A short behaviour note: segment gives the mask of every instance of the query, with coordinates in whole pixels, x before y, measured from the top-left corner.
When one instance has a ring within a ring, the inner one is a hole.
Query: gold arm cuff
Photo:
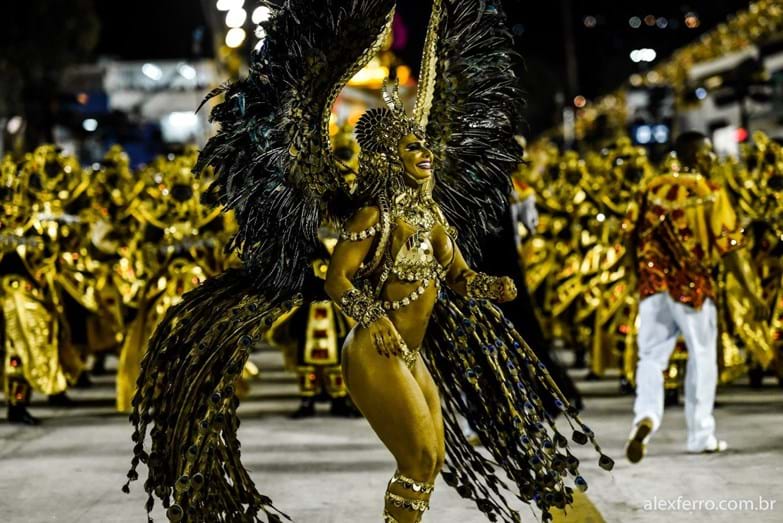
[[[355,288],[351,288],[340,299],[340,306],[347,316],[352,318],[363,327],[366,327],[387,314],[381,304],[366,294]]]
[[[374,237],[377,233],[381,231],[381,226],[380,222],[364,230],[356,232],[352,232],[344,230],[340,233],[340,239],[350,241],[362,241],[368,238]]]
[[[501,277],[492,276],[484,273],[476,273],[467,278],[466,284],[467,292],[467,297],[477,299],[499,300],[503,294],[503,287],[501,283]]]

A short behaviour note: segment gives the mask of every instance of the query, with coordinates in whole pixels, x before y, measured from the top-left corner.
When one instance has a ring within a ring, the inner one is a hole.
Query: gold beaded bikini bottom
[[[400,338],[401,352],[400,357],[408,368],[412,371],[415,366],[420,352],[420,347],[414,349],[410,349],[402,338]]]

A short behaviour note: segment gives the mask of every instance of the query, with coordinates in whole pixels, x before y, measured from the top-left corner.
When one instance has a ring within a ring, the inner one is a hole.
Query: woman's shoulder
[[[345,223],[344,229],[347,231],[356,232],[364,230],[374,226],[379,222],[381,213],[378,206],[366,206],[357,210]]]

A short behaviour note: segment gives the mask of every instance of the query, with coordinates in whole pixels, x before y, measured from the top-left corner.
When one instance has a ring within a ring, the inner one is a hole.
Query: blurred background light
[[[236,48],[242,45],[246,37],[246,32],[241,28],[233,28],[228,31],[226,35],[225,40],[226,45],[230,48]]]
[[[271,12],[269,8],[265,6],[260,6],[252,11],[251,19],[254,24],[259,24],[268,20],[271,16]]]
[[[86,131],[90,132],[94,132],[98,127],[98,123],[96,119],[92,118],[88,118],[88,119],[83,120],[82,125],[83,129]]]
[[[241,8],[229,10],[226,16],[226,25],[230,28],[237,28],[242,27],[247,19],[247,11]]]
[[[216,6],[219,11],[229,11],[233,9],[241,8],[244,4],[244,0],[218,0]]]
[[[150,63],[145,63],[142,67],[142,73],[147,77],[155,81],[161,80],[162,76],[162,70],[157,65]]]

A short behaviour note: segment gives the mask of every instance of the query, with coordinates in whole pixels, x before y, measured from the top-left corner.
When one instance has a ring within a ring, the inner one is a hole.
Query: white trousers
[[[713,411],[718,374],[717,361],[717,340],[718,336],[716,307],[709,298],[699,310],[678,302],[671,298],[668,293],[659,293],[641,300],[639,307],[638,353],[636,397],[634,408],[634,425],[644,418],[651,418],[654,433],[660,425],[664,408],[664,379],[663,372],[667,367],[679,336],[683,335],[688,351],[688,357],[685,381],[685,413],[688,435],[686,448],[694,453],[716,445]]]

